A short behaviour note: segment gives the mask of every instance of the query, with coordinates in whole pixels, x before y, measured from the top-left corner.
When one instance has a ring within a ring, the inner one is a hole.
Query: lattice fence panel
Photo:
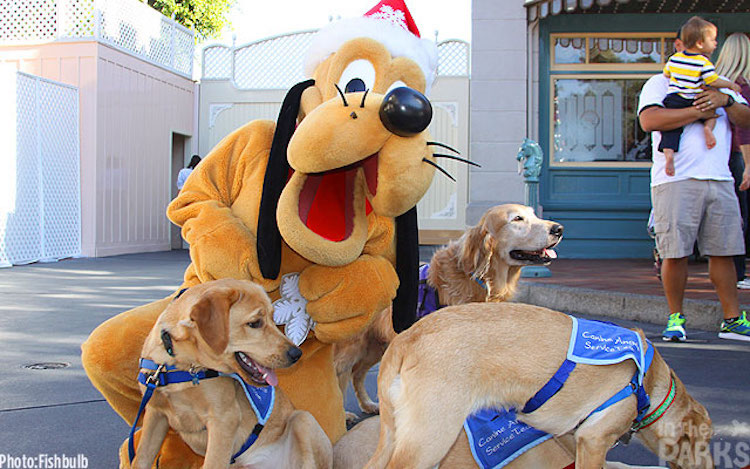
[[[57,259],[81,254],[81,217],[78,114],[78,95],[77,90],[46,81],[37,80],[39,108],[45,111],[38,114],[39,138],[39,147],[41,166],[41,177],[43,217],[43,246],[42,259]]]
[[[0,0],[0,43],[21,43],[49,41],[64,38],[95,38],[188,77],[192,76],[194,41],[193,33],[139,0]]]
[[[12,0],[1,0],[0,5],[0,41],[12,40],[33,41],[51,40],[57,37],[57,12],[55,0],[26,0],[22,1]]]
[[[232,51],[229,47],[217,45],[204,48],[203,53],[203,59],[202,78],[207,79],[231,79],[232,71]]]
[[[58,10],[57,25],[58,37],[64,38],[71,37],[93,37],[96,35],[95,12],[95,7],[94,0],[58,0],[57,3]]]
[[[307,31],[281,36],[258,42],[234,50],[235,69],[234,82],[239,89],[271,89],[288,88],[304,79],[303,62],[305,53],[309,47],[314,31]]]
[[[78,118],[78,93],[76,89],[28,75],[18,73],[15,78],[15,87],[6,87],[5,92],[15,92],[15,127],[15,142],[1,142],[3,151],[0,155],[5,160],[2,167],[11,169],[10,174],[4,174],[3,182],[10,184],[9,198],[0,207],[0,267],[43,260],[52,260],[81,254],[80,189]]]
[[[438,76],[469,76],[470,72],[470,54],[469,43],[463,41],[453,40],[438,43],[438,50],[439,54],[438,63]]]
[[[287,88],[304,79],[303,63],[305,54],[316,31],[304,31],[275,37],[246,45],[235,49],[221,45],[206,47],[203,51],[203,62],[202,79],[231,79],[238,89],[282,89]],[[438,44],[439,61],[438,76],[469,76],[470,70],[469,60],[470,52],[469,43],[457,40],[449,40]],[[234,70],[231,68],[234,59]]]

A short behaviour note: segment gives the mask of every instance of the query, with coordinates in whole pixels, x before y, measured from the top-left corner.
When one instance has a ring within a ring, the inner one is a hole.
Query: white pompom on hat
[[[424,73],[426,84],[426,91],[428,92],[435,78],[438,61],[438,51],[434,41],[420,38],[419,32],[403,0],[382,0],[362,17],[341,20],[330,24],[318,31],[314,37],[305,58],[305,74],[310,77],[317,66],[337,50],[346,41],[361,37],[372,38],[383,44],[393,57],[406,57],[414,60]]]

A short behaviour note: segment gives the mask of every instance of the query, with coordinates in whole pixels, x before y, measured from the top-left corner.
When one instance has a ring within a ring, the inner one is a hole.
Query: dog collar
[[[636,425],[636,432],[653,424],[663,416],[674,401],[676,393],[675,381],[674,380],[674,376],[670,371],[670,382],[667,394],[659,405],[651,412],[644,416],[642,420]]]

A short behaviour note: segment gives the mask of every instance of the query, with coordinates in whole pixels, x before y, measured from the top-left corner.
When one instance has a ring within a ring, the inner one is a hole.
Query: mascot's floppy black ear
[[[396,218],[396,269],[400,282],[396,295],[392,303],[392,319],[395,332],[399,333],[410,327],[416,320],[416,313],[418,294],[419,270],[419,252],[417,218],[417,209],[414,207]]]
[[[315,81],[311,79],[295,84],[285,96],[279,113],[273,138],[263,184],[257,227],[257,253],[260,270],[265,279],[274,279],[278,277],[280,271],[281,257],[281,238],[276,219],[278,201],[287,180],[290,167],[287,158],[287,150],[289,142],[296,128],[296,120],[299,112],[301,97],[304,90],[314,85]]]

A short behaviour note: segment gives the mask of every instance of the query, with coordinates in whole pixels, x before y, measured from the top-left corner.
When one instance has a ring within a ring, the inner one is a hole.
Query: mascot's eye
[[[356,92],[363,92],[367,89],[372,90],[375,83],[376,74],[374,66],[368,60],[358,59],[349,63],[343,71],[337,83],[339,87],[347,93]]]
[[[263,324],[262,320],[258,320],[251,322],[247,323],[247,325],[251,328],[260,328]]]
[[[367,89],[365,84],[363,80],[359,78],[354,78],[347,83],[344,92],[348,93],[357,92],[362,92]]]
[[[521,216],[518,216],[514,217],[513,221],[522,221],[525,219]]]

